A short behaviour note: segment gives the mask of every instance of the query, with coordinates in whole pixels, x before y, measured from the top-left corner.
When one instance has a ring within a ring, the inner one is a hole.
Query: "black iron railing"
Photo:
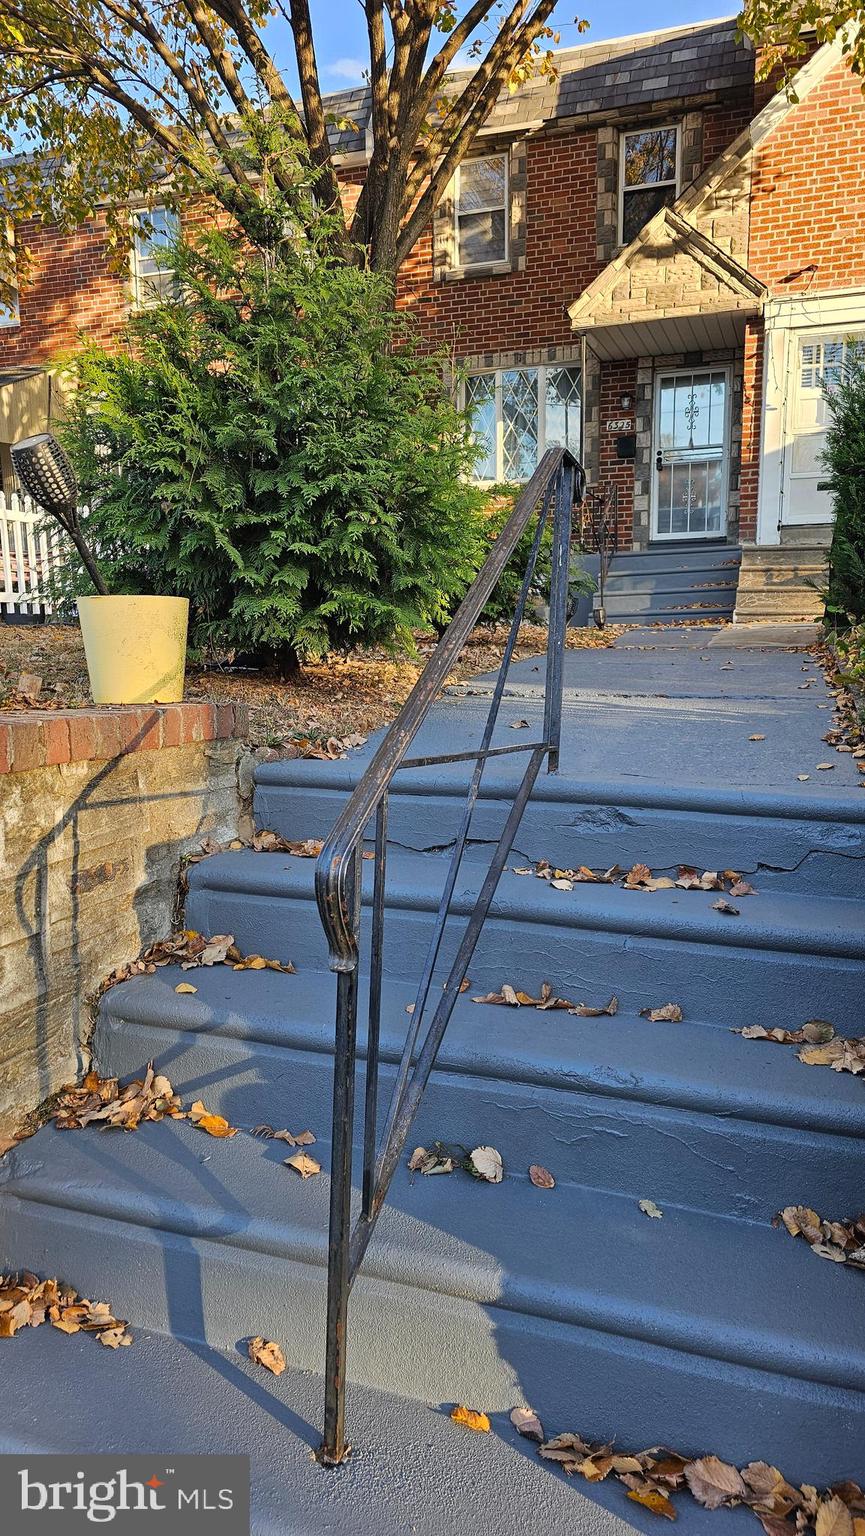
[[[599,553],[599,566],[597,600],[594,606],[595,621],[602,629],[606,622],[605,593],[607,577],[611,560],[618,547],[618,486],[612,485],[590,488],[586,491],[583,505],[584,529],[592,548]]]
[[[337,981],[328,1282],[324,1440],[318,1458],[327,1465],[339,1464],[347,1453],[344,1424],[348,1299],[427,1083],[529,796],[545,758],[549,772],[558,770],[571,521],[575,501],[582,502],[585,480],[582,468],[566,449],[551,448],[526,486],[482,568],[337,821],[320,854],[316,870],[316,895]],[[379,1052],[388,835],[388,791],[397,770],[458,761],[475,762],[382,1134],[378,1135]],[[476,750],[408,758],[407,751],[462,651],[527,526],[537,517],[537,527],[481,739]],[[436,989],[434,1006],[428,1006],[450,905],[486,763],[492,756],[528,753],[527,763],[443,988]],[[546,529],[552,525],[550,605],[542,739],[505,747],[491,745],[508,672]],[[364,1095],[360,1209],[352,1221],[352,1176],[360,943],[362,842],[373,817],[376,825],[369,960],[369,1008]]]

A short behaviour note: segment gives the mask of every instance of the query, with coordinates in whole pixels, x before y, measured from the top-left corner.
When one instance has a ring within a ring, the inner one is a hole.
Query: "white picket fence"
[[[51,606],[44,594],[45,583],[50,572],[59,568],[61,557],[57,539],[44,530],[44,514],[26,497],[0,492],[0,614],[22,615],[51,613]]]

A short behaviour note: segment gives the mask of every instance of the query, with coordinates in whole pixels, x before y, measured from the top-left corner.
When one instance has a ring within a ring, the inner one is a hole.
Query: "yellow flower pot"
[[[78,599],[78,609],[93,700],[97,704],[138,704],[179,701],[183,698],[189,602],[186,598],[151,596],[91,596]]]

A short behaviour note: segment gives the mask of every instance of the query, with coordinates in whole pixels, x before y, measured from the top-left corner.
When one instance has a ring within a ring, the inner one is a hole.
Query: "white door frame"
[[[692,367],[659,368],[655,373],[653,393],[650,517],[650,543],[717,540],[726,538],[728,520],[728,504],[730,483],[732,388],[731,368],[728,363],[707,363]],[[726,379],[724,425],[724,438],[720,461],[722,466],[721,525],[719,529],[706,532],[658,533],[658,497],[657,456],[660,449],[660,394],[662,380],[680,377],[690,377],[699,373],[722,373]]]
[[[793,526],[787,514],[792,446],[793,391],[800,339],[811,333],[853,333],[865,330],[865,288],[858,287],[824,293],[811,291],[769,299],[764,308],[765,334],[756,544],[761,545],[779,545],[782,526]],[[827,497],[825,520],[831,520],[831,509]]]

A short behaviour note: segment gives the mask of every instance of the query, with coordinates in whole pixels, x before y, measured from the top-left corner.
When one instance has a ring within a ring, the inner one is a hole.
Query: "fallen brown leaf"
[[[293,1168],[304,1180],[320,1173],[322,1167],[314,1158],[304,1151],[296,1152],[292,1157],[284,1160],[286,1166]]]
[[[655,1488],[647,1487],[628,1490],[627,1497],[644,1506],[657,1515],[662,1515],[668,1519],[673,1520],[677,1519],[677,1511],[666,1493]]]
[[[529,1176],[532,1183],[535,1187],[550,1190],[554,1188],[556,1182],[552,1174],[545,1168],[541,1165],[532,1164],[529,1168]]]
[[[740,909],[732,904],[724,898],[719,898],[716,902],[712,903],[713,908],[724,914],[731,915],[740,915]]]
[[[682,1022],[684,1017],[682,1008],[679,1004],[671,1002],[653,1008],[649,1007],[640,1010],[640,1016],[648,1018],[651,1022]]]
[[[174,989],[176,994],[183,995],[192,995],[197,993],[198,988],[189,983],[179,983]]]
[[[194,1102],[188,1112],[188,1118],[192,1124],[213,1137],[222,1139],[232,1137],[237,1134],[237,1128],[233,1128],[223,1116],[210,1113],[201,1100]]]
[[[275,1341],[266,1341],[261,1335],[249,1340],[248,1347],[249,1357],[257,1364],[261,1366],[276,1376],[282,1374],[286,1367],[286,1361],[281,1347]]]
[[[532,1409],[525,1407],[515,1407],[510,1414],[510,1421],[520,1434],[541,1443],[545,1440],[544,1431],[541,1422]]]
[[[714,1455],[708,1455],[689,1463],[685,1470],[685,1476],[695,1500],[708,1509],[715,1509],[732,1500],[744,1500],[747,1496],[747,1490],[741,1475],[735,1467],[722,1461]]]
[[[570,1008],[569,1012],[576,1016],[585,1017],[613,1016],[618,1012],[619,1002],[617,996],[613,995],[606,1004],[598,1007],[582,1003]]]
[[[463,1405],[456,1405],[449,1415],[454,1422],[472,1431],[482,1433],[489,1433],[491,1428],[490,1421],[487,1415],[483,1412],[467,1408]]]
[[[503,1165],[501,1156],[495,1148],[488,1146],[479,1146],[471,1151],[469,1157],[470,1171],[480,1180],[492,1183],[498,1183],[502,1181],[503,1175]]]

